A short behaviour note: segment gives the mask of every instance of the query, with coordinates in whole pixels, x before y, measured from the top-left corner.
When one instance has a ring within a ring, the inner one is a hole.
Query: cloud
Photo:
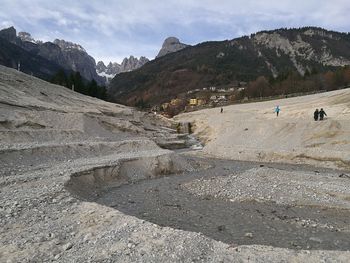
[[[15,25],[18,30],[28,31],[37,39],[43,36],[50,39],[61,38],[82,44],[87,51],[96,58],[121,58],[133,54],[138,56],[144,55],[152,58],[156,55],[165,37],[176,35],[182,41],[189,44],[195,44],[203,41],[229,39],[262,30],[284,27],[319,26],[338,31],[347,31],[350,27],[348,16],[350,9],[350,2],[346,0],[335,0],[331,1],[323,0],[267,0],[263,1],[251,0],[169,0],[165,1],[147,0],[125,0],[113,1],[99,0],[83,1],[11,0],[2,0],[0,12],[0,27]]]
[[[6,21],[1,21],[0,23],[0,27],[3,28],[7,28],[15,25],[15,24],[14,22],[9,20],[4,20]]]

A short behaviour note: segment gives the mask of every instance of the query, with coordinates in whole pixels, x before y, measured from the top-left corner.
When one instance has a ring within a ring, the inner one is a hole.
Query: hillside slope
[[[175,120],[189,121],[194,124],[195,133],[205,142],[204,153],[213,156],[241,160],[252,160],[274,162],[303,163],[350,169],[350,89],[346,89],[312,95],[264,102],[235,105],[224,107],[224,113],[220,115],[220,109],[216,108],[191,113],[187,113],[176,116]],[[321,121],[313,121],[313,113],[316,108],[324,108],[327,114],[326,120]],[[281,111],[279,117],[273,112],[275,105],[280,105]]]
[[[211,86],[224,87],[236,86],[238,81],[247,81],[254,80],[259,76],[274,76],[294,70],[302,74],[313,71],[321,72],[338,67],[350,64],[350,38],[349,34],[330,31],[312,27],[297,29],[281,29],[269,31],[263,31],[252,35],[231,40],[216,42],[207,42],[185,48],[179,51],[154,60],[138,70],[118,75],[111,81],[110,94],[118,101],[133,105],[141,98],[152,105],[168,101],[183,92],[196,89],[206,88]]]

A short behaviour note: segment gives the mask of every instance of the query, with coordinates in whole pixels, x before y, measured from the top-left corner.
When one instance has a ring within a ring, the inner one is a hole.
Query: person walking
[[[326,112],[322,109],[324,108],[321,108],[319,112],[319,119],[320,121],[324,119],[324,116],[327,116]]]
[[[317,108],[314,113],[314,120],[317,121],[319,116],[319,111]]]
[[[223,113],[223,108],[221,106],[221,111],[219,112]]]
[[[278,104],[275,108],[276,116],[278,117],[279,116],[280,108]]]

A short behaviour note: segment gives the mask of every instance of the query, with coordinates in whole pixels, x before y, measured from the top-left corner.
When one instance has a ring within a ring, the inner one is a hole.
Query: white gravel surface
[[[168,130],[159,126],[172,127],[170,122],[158,116],[149,116],[130,108],[90,98],[5,67],[0,66],[0,246],[0,262],[258,262],[348,262],[350,251],[310,251],[285,249],[262,246],[236,246],[218,242],[199,234],[162,227],[122,213],[117,210],[94,203],[72,194],[72,187],[79,188],[79,181],[74,181],[77,175],[94,173],[81,182],[81,192],[93,190],[94,183],[118,182],[119,176],[124,175],[125,182],[134,178],[144,179],[148,176],[158,176],[181,169],[189,170],[192,166],[168,150],[161,149],[153,142],[162,139],[177,138]],[[106,167],[115,167],[116,173],[97,172]],[[348,143],[343,143],[336,150],[348,149]],[[137,169],[127,166],[122,166],[126,163],[136,164]],[[325,106],[327,112],[331,117],[333,111]],[[255,126],[249,126],[250,132]],[[341,203],[331,202],[340,205],[347,205]],[[283,116],[284,106],[281,102]]]
[[[224,107],[224,113],[221,114],[219,108],[208,109],[179,115],[173,118],[177,121],[187,121],[192,123],[195,134],[202,140],[205,146],[201,154],[222,158],[240,160],[249,160],[301,164],[305,163],[325,167],[335,167],[343,169],[350,169],[350,89],[335,91],[306,96],[255,103],[240,104]],[[328,116],[322,121],[313,121],[313,113],[316,108],[324,108]],[[281,111],[277,118],[273,110],[276,105],[280,105]]]
[[[308,206],[331,207],[350,209],[350,175],[345,174],[341,177],[333,174],[319,176],[319,172],[304,172],[304,173],[261,167],[263,168],[254,168],[244,172],[222,177],[214,177],[210,179],[200,179],[189,183],[184,186],[186,189],[197,195],[217,197],[234,202],[252,200],[260,202],[273,202],[277,204],[300,206]]]

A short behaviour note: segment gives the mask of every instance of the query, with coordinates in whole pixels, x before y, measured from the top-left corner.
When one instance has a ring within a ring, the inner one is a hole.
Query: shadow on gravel
[[[350,250],[350,233],[340,230],[350,225],[350,214],[349,210],[323,208],[282,206],[273,203],[243,202],[232,202],[206,197],[200,198],[189,193],[181,185],[201,177],[221,176],[244,171],[260,165],[256,163],[218,160],[210,160],[214,168],[188,173],[178,174],[171,176],[148,180],[143,180],[129,184],[105,187],[94,200],[95,202],[112,207],[122,212],[159,225],[189,231],[200,232],[209,237],[233,245],[231,246],[257,244],[296,249]],[[281,169],[291,170],[296,169],[311,169],[303,167],[294,167],[290,165],[269,165]]]

